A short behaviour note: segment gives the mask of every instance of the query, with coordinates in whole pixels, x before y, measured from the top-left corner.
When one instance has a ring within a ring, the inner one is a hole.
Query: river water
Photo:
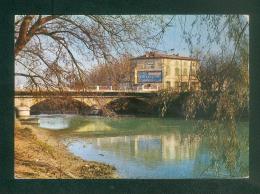
[[[236,136],[229,137],[228,132],[220,133],[210,129],[204,130],[200,129],[197,121],[188,121],[179,119],[167,118],[151,118],[129,117],[112,118],[69,115],[38,115],[38,126],[49,130],[67,146],[68,150],[75,155],[87,160],[106,163],[115,166],[120,177],[125,178],[165,179],[186,178],[241,178],[248,177],[249,171],[249,157],[248,134],[249,129],[248,122],[240,122],[237,128],[237,132]],[[239,142],[237,145],[231,142]]]

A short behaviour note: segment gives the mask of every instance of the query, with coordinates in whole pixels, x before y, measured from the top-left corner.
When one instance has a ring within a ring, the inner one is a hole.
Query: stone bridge
[[[48,99],[63,98],[68,98],[79,101],[83,103],[88,106],[95,106],[99,109],[103,107],[109,103],[120,98],[134,98],[144,100],[153,96],[156,95],[156,92],[146,91],[104,91],[67,91],[59,92],[45,91],[39,92],[19,91],[15,91],[15,106],[18,116],[30,116],[30,109],[32,106]]]

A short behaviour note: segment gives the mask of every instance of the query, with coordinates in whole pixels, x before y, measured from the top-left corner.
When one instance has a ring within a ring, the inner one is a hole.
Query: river
[[[120,177],[125,178],[160,179],[215,178],[241,178],[248,177],[249,173],[249,150],[248,139],[249,127],[248,122],[240,122],[237,128],[237,132],[236,139],[239,145],[233,146],[234,138],[229,138],[226,133],[214,133],[214,130],[208,133],[200,133],[198,127],[197,121],[189,121],[180,119],[168,118],[122,117],[114,118],[68,115],[39,115],[37,116],[31,116],[38,118],[38,127],[48,130],[65,144],[70,152],[86,160],[96,161],[106,163],[115,166]]]

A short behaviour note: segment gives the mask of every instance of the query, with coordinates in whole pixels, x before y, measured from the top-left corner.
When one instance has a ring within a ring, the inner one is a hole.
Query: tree
[[[194,118],[200,106],[209,116],[210,121],[205,121],[199,124],[199,133],[203,136],[208,136],[210,144],[214,151],[212,155],[212,167],[218,173],[220,164],[225,164],[225,168],[229,171],[231,176],[236,176],[236,169],[240,169],[241,174],[248,175],[248,168],[244,168],[244,161],[241,161],[241,150],[248,149],[248,140],[244,142],[239,142],[237,136],[238,127],[242,116],[248,117],[249,103],[249,83],[248,64],[249,50],[248,21],[244,16],[230,15],[221,19],[217,16],[212,18],[208,17],[209,20],[208,25],[214,28],[210,32],[215,32],[215,36],[211,36],[208,40],[209,46],[215,45],[219,46],[218,52],[212,53],[212,49],[208,48],[208,53],[200,56],[201,66],[198,77],[203,87],[201,91],[194,93],[187,99],[187,103],[185,104],[187,117]],[[215,142],[221,142],[223,149],[217,148]],[[223,34],[226,35],[223,39]]]
[[[119,88],[121,85],[128,84],[131,82],[131,75],[132,71],[130,61],[131,56],[129,55],[124,55],[118,59],[113,61],[109,64],[101,64],[91,69],[88,74],[88,83],[91,85],[112,86]]]
[[[198,78],[201,82],[202,88],[200,92],[193,94],[187,107],[190,110],[186,112],[191,116],[191,111],[193,114],[193,118],[197,107],[202,106],[206,109],[215,104],[215,111],[211,118],[215,120],[231,120],[238,119],[240,116],[241,110],[248,106],[249,82],[248,67],[249,45],[248,26],[249,22],[245,18],[245,16],[237,15],[229,15],[227,16],[202,16],[196,20],[206,24],[208,33],[207,40],[207,49],[208,51],[201,54],[203,49],[196,48],[197,52],[197,57],[201,64],[198,73]],[[193,48],[193,43],[191,40],[194,38],[191,32],[187,38],[187,42],[189,42],[191,48]]]
[[[192,119],[197,118],[199,110],[203,110],[209,120],[198,121],[194,123],[197,128],[200,135],[209,138],[210,145],[212,148],[212,159],[210,168],[213,168],[218,174],[220,165],[224,164],[229,171],[231,176],[235,175],[234,169],[239,167],[241,159],[240,151],[243,149],[248,149],[248,141],[244,142],[238,142],[237,131],[241,116],[248,115],[249,91],[249,76],[248,71],[249,59],[249,21],[246,16],[240,15],[197,15],[188,21],[187,17],[177,17],[175,21],[179,21],[182,28],[183,38],[189,47],[191,55],[200,61],[200,68],[196,77],[200,80],[202,88],[197,92],[191,92],[183,105],[183,109],[186,117]],[[165,96],[160,99],[165,100],[163,112],[166,108],[167,102],[172,98],[167,95],[174,97],[174,94],[170,92],[163,92]],[[242,173],[248,176],[248,168]],[[220,144],[224,145],[222,149],[215,146]]]
[[[15,76],[20,76],[28,78],[28,85],[33,88],[38,89],[44,88],[51,89],[61,89],[68,84],[68,78],[74,78],[83,84],[86,76],[86,70],[85,66],[87,62],[92,61],[95,63],[109,63],[115,60],[119,56],[128,52],[132,48],[139,50],[143,48],[150,48],[155,46],[162,36],[165,30],[169,25],[172,19],[164,16],[134,15],[125,16],[119,15],[110,16],[92,15],[69,16],[53,15],[44,16],[42,15],[20,15],[15,17],[15,43],[14,47],[16,70]]]

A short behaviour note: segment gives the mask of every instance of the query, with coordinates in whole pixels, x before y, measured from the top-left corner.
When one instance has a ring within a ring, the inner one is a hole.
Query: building
[[[171,88],[177,91],[199,90],[200,84],[196,77],[196,73],[199,66],[199,64],[197,60],[193,58],[170,54],[164,54],[156,52],[148,52],[144,54],[146,55],[139,56],[131,59],[131,63],[132,71],[131,79],[134,86],[145,89],[162,89]]]

